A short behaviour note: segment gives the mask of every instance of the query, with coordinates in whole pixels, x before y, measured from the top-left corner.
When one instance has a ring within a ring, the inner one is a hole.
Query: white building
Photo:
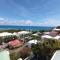
[[[44,35],[49,35],[51,33],[49,32],[43,32]]]
[[[42,34],[41,39],[52,39],[53,37],[49,35],[43,35]]]
[[[60,29],[58,28],[54,28],[53,31],[60,31]]]
[[[9,51],[5,50],[1,51],[0,52],[0,60],[10,60]]]
[[[60,50],[57,50],[52,57],[51,60],[60,60]]]
[[[13,35],[12,33],[4,32],[2,33],[0,33],[0,37],[4,36],[8,36]]]
[[[43,39],[52,39],[59,40],[60,38],[60,36],[58,35],[54,37],[49,35],[43,35],[42,34],[41,39],[45,40]]]
[[[23,34],[23,35],[31,33],[32,32],[26,31],[21,31],[17,33],[21,35]]]
[[[30,42],[29,40],[27,44],[30,48],[32,44],[37,44],[39,42],[36,40],[30,40]]]

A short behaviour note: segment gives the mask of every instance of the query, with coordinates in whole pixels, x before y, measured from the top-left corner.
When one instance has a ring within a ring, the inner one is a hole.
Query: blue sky
[[[34,26],[56,26],[60,25],[60,0],[0,0],[0,25],[24,25],[29,26],[27,25]]]

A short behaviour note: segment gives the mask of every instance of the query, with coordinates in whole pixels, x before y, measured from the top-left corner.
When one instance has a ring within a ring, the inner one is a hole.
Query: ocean
[[[43,30],[50,30],[55,27],[51,27],[41,26],[12,26],[8,25],[10,26],[6,25],[0,25],[0,30],[7,30],[11,29],[15,30],[13,29],[18,30],[32,30],[36,31]]]

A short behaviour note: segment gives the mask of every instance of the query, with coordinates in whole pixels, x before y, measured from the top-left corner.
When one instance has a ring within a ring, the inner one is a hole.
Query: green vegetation
[[[4,42],[6,43],[12,40],[17,39],[17,36],[13,35],[12,37],[12,35],[10,36],[0,37],[0,43],[1,45],[3,41]]]
[[[9,33],[18,32],[22,30],[16,30],[10,29],[12,30],[0,30],[0,33],[5,32],[11,32]]]
[[[39,55],[40,58],[43,57],[41,58],[45,57],[45,60],[50,60],[55,51],[60,49],[60,41],[59,40],[49,39],[47,41],[46,39],[43,43],[39,42],[41,43],[34,45],[32,45],[32,48],[33,54],[37,56],[37,59]],[[44,60],[44,59],[43,58],[43,60]]]
[[[16,60],[20,58],[20,52],[15,52],[17,53],[11,53],[10,56],[11,60]]]
[[[39,43],[41,44],[32,45],[32,50],[35,56],[36,55],[38,59],[38,56],[43,58],[44,56],[46,60],[50,60],[51,56],[52,56],[54,51],[55,51],[52,47],[48,46],[44,46],[46,45]]]

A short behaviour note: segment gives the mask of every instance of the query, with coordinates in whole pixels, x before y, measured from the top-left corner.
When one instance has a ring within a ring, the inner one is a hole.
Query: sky
[[[0,25],[19,25],[22,26],[20,25],[25,26],[56,26],[60,25],[60,0],[0,0]]]

